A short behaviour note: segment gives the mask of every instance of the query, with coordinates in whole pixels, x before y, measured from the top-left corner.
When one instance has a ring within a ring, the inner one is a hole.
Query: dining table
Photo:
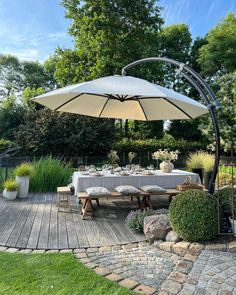
[[[144,185],[157,185],[163,188],[167,189],[171,189],[176,188],[176,185],[184,182],[187,177],[191,177],[192,183],[201,184],[201,180],[198,174],[192,172],[181,170],[175,169],[169,173],[165,173],[159,170],[155,170],[149,173],[140,172],[132,173],[128,173],[118,172],[113,174],[111,171],[103,171],[92,173],[87,172],[89,171],[74,171],[72,178],[72,183],[75,189],[75,195],[79,192],[83,192],[89,187],[106,187],[109,191],[113,191],[116,186],[123,185],[131,185],[139,188]]]

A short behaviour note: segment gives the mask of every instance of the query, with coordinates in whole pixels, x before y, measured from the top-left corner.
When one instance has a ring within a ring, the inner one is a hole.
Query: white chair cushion
[[[89,197],[95,197],[110,196],[111,194],[109,190],[104,187],[89,187],[85,189]]]
[[[116,187],[115,186],[115,190],[120,193],[124,195],[135,195],[140,193],[140,189],[139,191],[136,187],[129,185],[121,185]]]
[[[141,190],[148,193],[155,193],[166,192],[166,189],[163,188],[159,186],[155,185],[143,185],[145,186],[141,186]]]

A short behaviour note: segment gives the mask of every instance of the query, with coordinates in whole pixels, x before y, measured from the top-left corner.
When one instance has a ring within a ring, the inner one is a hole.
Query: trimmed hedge
[[[147,153],[148,152],[152,153],[159,149],[165,149],[176,150],[178,149],[181,153],[182,155],[188,153],[188,152],[197,150],[205,148],[205,146],[200,142],[190,142],[182,139],[180,140],[176,140],[172,137],[170,136],[166,136],[161,139],[157,139],[137,140],[132,140],[124,139],[120,141],[113,144],[113,148],[120,153],[127,153],[131,151],[132,151],[139,154],[146,152]]]
[[[218,232],[217,200],[216,200],[215,196],[209,195],[208,193],[198,190],[188,190],[177,195],[177,196],[171,203],[169,210],[170,223],[174,231],[183,239],[191,242],[203,240],[210,240],[215,238]]]

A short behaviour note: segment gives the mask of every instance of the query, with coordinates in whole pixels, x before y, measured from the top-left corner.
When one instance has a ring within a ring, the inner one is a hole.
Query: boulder
[[[173,231],[169,231],[166,236],[165,239],[166,241],[173,242],[179,242],[180,240],[180,239],[175,231],[171,230]]]
[[[160,214],[158,215],[148,216],[144,218],[144,233],[148,240],[152,242],[155,240],[164,240],[167,233],[171,229],[168,216],[165,214]]]

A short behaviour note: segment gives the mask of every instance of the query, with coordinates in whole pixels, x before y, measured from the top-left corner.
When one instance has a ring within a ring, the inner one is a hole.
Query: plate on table
[[[81,173],[81,175],[89,175],[89,172],[85,171],[83,171],[79,173]]]
[[[99,172],[95,172],[88,174],[91,176],[100,177],[98,176],[103,176],[103,174]]]
[[[148,176],[149,175],[155,175],[155,172],[151,171],[147,171],[149,170],[145,171],[144,172],[143,174]]]
[[[131,174],[127,172],[120,172],[119,175],[122,176],[129,176]]]

